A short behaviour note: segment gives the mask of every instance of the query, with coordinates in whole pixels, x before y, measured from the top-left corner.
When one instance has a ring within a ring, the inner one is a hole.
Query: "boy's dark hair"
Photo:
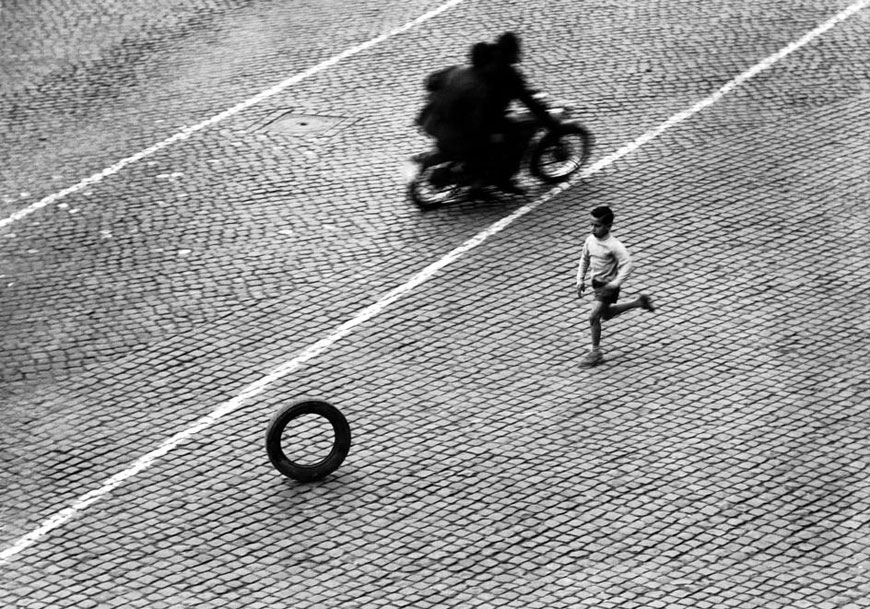
[[[601,220],[604,224],[608,226],[612,226],[614,219],[614,214],[612,210],[607,206],[600,206],[593,209],[591,213],[592,216]]]

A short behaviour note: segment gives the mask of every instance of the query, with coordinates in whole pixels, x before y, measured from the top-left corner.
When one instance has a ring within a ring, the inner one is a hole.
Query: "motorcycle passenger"
[[[473,45],[470,54],[470,66],[452,67],[432,75],[427,81],[427,87],[430,91],[430,100],[418,121],[425,132],[434,138],[439,151],[449,157],[464,161],[470,174],[481,180],[485,168],[482,161],[486,156],[489,134],[485,122],[488,105],[488,84],[485,79],[485,70],[492,66],[495,50],[493,45],[482,42]]]
[[[524,151],[522,134],[519,125],[511,119],[507,112],[512,100],[519,100],[549,129],[558,128],[558,122],[551,117],[545,106],[535,99],[532,91],[528,89],[525,79],[516,66],[521,60],[521,49],[519,36],[512,32],[506,32],[499,36],[495,44],[495,58],[486,72],[488,87],[487,127],[490,131],[489,138],[494,144],[496,153],[495,185],[506,192],[522,193],[522,189],[515,184],[514,177],[518,171]]]

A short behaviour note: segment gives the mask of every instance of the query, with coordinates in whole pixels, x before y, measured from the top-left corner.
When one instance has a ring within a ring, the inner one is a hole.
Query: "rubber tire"
[[[343,414],[334,406],[324,401],[313,399],[305,399],[291,404],[281,409],[273,415],[266,432],[266,449],[269,459],[278,471],[289,478],[304,482],[319,480],[336,470],[342,463],[348,454],[351,446],[351,434],[349,425]],[[335,436],[332,449],[328,455],[318,463],[310,465],[304,465],[294,462],[287,457],[282,448],[281,441],[282,434],[288,424],[298,417],[306,414],[314,414],[322,416],[328,420],[332,426]]]
[[[592,142],[592,137],[589,131],[581,125],[568,123],[560,126],[558,130],[548,132],[538,141],[533,150],[529,163],[529,170],[532,175],[545,182],[553,184],[567,181],[587,161],[591,152]],[[540,164],[545,150],[559,141],[564,134],[580,134],[582,142],[582,151],[576,169],[562,176],[554,177],[542,172]]]

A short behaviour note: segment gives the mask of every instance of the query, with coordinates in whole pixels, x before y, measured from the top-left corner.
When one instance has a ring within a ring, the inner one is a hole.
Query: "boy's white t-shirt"
[[[593,281],[605,284],[609,283],[616,287],[620,287],[631,271],[632,265],[630,256],[624,245],[609,233],[604,239],[600,239],[590,234],[584,242],[576,280],[578,286],[582,283],[587,271],[591,266],[591,277]]]

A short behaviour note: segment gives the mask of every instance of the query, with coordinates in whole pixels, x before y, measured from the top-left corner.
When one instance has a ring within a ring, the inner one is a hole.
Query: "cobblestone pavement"
[[[870,448],[866,405],[870,396],[870,50],[870,8],[865,8],[702,111],[524,216],[296,371],[160,457],[0,564],[0,605],[24,608],[96,607],[199,608],[331,607],[870,608]],[[411,127],[425,73],[462,59],[469,42],[513,28],[525,36],[527,75],[541,88],[579,103],[601,158],[684,109],[846,7],[847,2],[746,0],[699,3],[464,0],[436,17],[354,54],[245,109],[0,229],[2,340],[0,552],[304,349],[424,267],[546,189],[529,181],[530,195],[421,213],[406,202],[399,161],[427,145]],[[7,216],[323,61],[440,6],[437,1],[315,2],[95,2],[87,8],[47,1],[2,4],[0,218]],[[617,210],[616,232],[638,263],[624,294],[649,291],[659,307],[654,314],[632,312],[605,325],[606,364],[588,371],[577,365],[587,346],[586,303],[575,298],[573,277],[589,209],[604,203]],[[354,430],[352,452],[339,470],[320,483],[301,484],[284,479],[268,464],[263,445],[264,428],[275,410],[300,395],[320,395],[342,409]],[[326,133],[289,137],[262,129],[270,118],[289,112],[335,118]]]

